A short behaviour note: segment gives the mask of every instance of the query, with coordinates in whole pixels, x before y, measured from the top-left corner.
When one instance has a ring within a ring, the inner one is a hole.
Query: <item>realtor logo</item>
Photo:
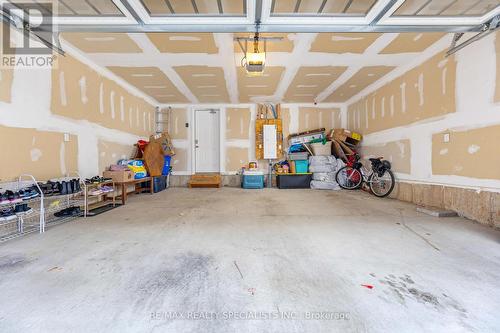
[[[53,4],[49,1],[38,1],[36,2],[15,2],[11,3],[5,2],[0,7],[4,13],[4,17],[10,18],[10,23],[2,26],[2,50],[0,67],[13,67],[46,68],[51,67],[54,59],[52,49],[48,47],[35,36],[51,44],[53,43]],[[36,30],[43,25],[43,31]]]

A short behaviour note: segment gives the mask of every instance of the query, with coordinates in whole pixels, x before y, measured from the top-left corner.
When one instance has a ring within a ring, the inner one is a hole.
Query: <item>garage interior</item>
[[[435,332],[499,332],[500,223],[500,0],[241,0],[2,0],[0,91],[0,332]]]

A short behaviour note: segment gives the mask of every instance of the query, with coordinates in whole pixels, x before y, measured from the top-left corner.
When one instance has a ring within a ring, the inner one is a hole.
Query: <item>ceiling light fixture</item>
[[[256,31],[253,38],[249,37],[239,37],[235,38],[244,54],[244,56],[241,61],[241,65],[246,71],[249,76],[263,76],[265,68],[266,61],[267,41],[271,40],[280,41],[284,38],[278,37],[261,37],[259,33],[259,23],[256,26]],[[248,42],[251,42],[252,44],[250,48],[248,46]],[[244,46],[242,42],[245,42]]]

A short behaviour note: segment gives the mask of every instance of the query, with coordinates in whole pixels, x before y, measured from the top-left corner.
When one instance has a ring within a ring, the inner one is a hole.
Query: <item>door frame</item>
[[[196,112],[199,111],[212,111],[210,110],[218,111],[219,121],[219,168],[218,172],[222,174],[225,170],[225,164],[223,163],[225,159],[225,150],[223,145],[225,137],[225,109],[222,107],[207,106],[207,107],[200,106],[198,107],[192,107],[190,110],[190,117],[192,126],[190,132],[190,142],[191,148],[190,165],[191,175],[196,174],[196,150],[195,146],[196,132]]]

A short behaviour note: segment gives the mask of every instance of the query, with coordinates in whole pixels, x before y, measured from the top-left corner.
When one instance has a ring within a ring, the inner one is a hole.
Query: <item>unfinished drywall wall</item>
[[[125,159],[130,159],[134,157],[135,150],[136,150],[134,146],[115,143],[104,140],[98,140],[99,164],[99,173],[101,173],[105,170],[109,168],[110,165],[116,164],[118,160]]]
[[[348,124],[351,129],[367,134],[399,126],[406,125],[425,119],[435,117],[449,113],[455,112],[455,98],[456,64],[454,57],[445,58],[444,53],[440,53],[425,62],[353,104],[349,105],[348,114]]]
[[[226,140],[239,139],[248,140],[250,137],[250,132],[251,110],[248,108],[226,108]]]
[[[105,78],[96,71],[70,55],[64,57],[59,56],[52,72],[52,113],[78,120],[87,120],[105,127],[128,132],[141,136],[148,136],[154,129],[155,107],[142,99],[132,95],[115,81]]]
[[[299,107],[298,132],[303,132],[320,128],[324,128],[328,131],[336,127],[341,127],[340,109],[336,108],[329,108],[307,107]]]
[[[444,52],[448,45],[444,40],[418,55],[413,62],[399,68],[376,84],[369,87],[348,101],[347,114],[348,127],[364,135],[361,152],[366,155],[380,155],[386,158],[393,157],[393,166],[399,184],[392,197],[418,204],[455,210],[464,216],[492,226],[500,226],[497,201],[500,194],[500,172],[497,166],[500,162],[498,143],[500,139],[500,105],[497,101],[500,77],[494,69],[497,65],[500,53],[497,36],[491,35],[456,53],[454,57],[444,58]],[[404,150],[404,155],[394,158]]]
[[[15,128],[0,126],[0,151],[2,152],[3,160],[0,170],[0,181],[8,181],[16,178],[23,174],[30,174],[39,179],[47,179],[54,178],[78,171],[77,163],[78,153],[78,137],[71,135],[68,142],[65,142],[63,133],[36,130],[31,128]]]
[[[362,146],[361,154],[366,165],[370,165],[368,159],[382,157],[387,160],[390,161],[393,167],[393,171],[407,174],[411,174],[411,147],[410,140],[406,139],[406,140],[395,141],[371,146],[365,145]]]
[[[172,159],[171,164],[172,167],[174,172],[178,174],[184,172],[188,170],[188,153],[187,149],[179,148],[175,147],[175,154]]]
[[[194,112],[198,109],[210,108],[220,110],[221,120],[220,155],[221,161],[221,173],[225,175],[233,175],[239,173],[242,166],[246,165],[251,161],[255,161],[255,123],[257,111],[257,104],[210,104],[182,105],[171,105],[171,112],[169,128],[177,154],[174,158],[173,171],[174,175],[188,175],[195,173],[194,130]],[[281,104],[281,116],[283,127],[283,134],[285,138],[291,133],[316,129],[324,127],[328,130],[342,126],[340,105],[328,104],[315,105],[311,103],[301,104]],[[175,128],[185,122],[189,124],[187,129],[180,132]],[[268,164],[264,161],[258,161],[261,167],[265,171]],[[162,110],[167,110],[166,105]],[[174,125],[177,119],[178,124]]]
[[[13,70],[11,69],[0,69],[0,101],[7,102],[8,104],[11,100],[11,94],[13,75]]]
[[[150,98],[105,69],[97,66],[86,58],[82,53],[68,45],[64,45],[67,57],[58,57],[55,68],[24,68],[2,69],[0,109],[0,135],[3,158],[10,162],[0,169],[0,179],[5,180],[13,180],[23,173],[29,173],[41,180],[78,172],[82,177],[90,177],[100,174],[105,164],[117,163],[113,159],[113,154],[122,156],[126,146],[133,150],[133,145],[138,139],[147,138],[154,130],[155,104]],[[15,45],[24,37],[14,31],[11,39]],[[109,161],[100,157],[100,151],[109,151]],[[108,146],[109,150],[104,149],[103,142]]]
[[[171,124],[169,125],[170,129],[170,134],[172,139],[181,140],[187,140],[189,135],[187,126],[185,125],[189,123],[188,118],[188,109],[184,108],[174,108],[170,110],[171,114]]]
[[[432,138],[432,170],[434,175],[451,175],[464,176],[473,178],[496,179],[500,179],[500,150],[499,146],[500,142],[500,125],[467,130],[451,130],[434,134]]]
[[[235,171],[240,171],[243,166],[247,166],[249,162],[249,152],[248,148],[244,148],[228,147],[226,150],[226,170]]]

